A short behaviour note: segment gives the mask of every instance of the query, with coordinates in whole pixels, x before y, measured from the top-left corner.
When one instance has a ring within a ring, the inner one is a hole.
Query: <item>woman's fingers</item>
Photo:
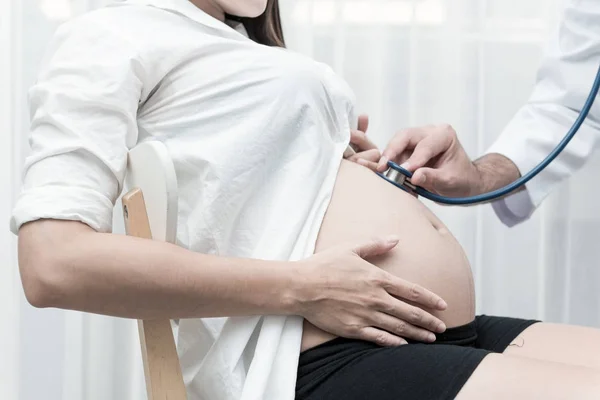
[[[430,309],[445,310],[447,307],[447,303],[439,296],[419,285],[407,281],[391,274],[387,274],[387,283],[385,286],[386,291],[393,296],[407,300]]]
[[[447,306],[440,297],[417,285],[412,284],[389,273],[364,260],[369,257],[382,255],[394,249],[400,240],[396,235],[371,239],[351,247],[342,245],[317,253],[304,262],[298,270],[307,280],[308,284],[300,285],[296,293],[299,300],[299,309],[297,314],[301,315],[316,326],[335,335],[350,338],[356,338],[376,343],[383,346],[396,346],[407,342],[402,338],[407,338],[422,342],[430,342],[435,340],[434,334],[443,332],[446,328],[443,322],[425,310],[436,309],[444,310]]]
[[[350,160],[357,162],[360,160],[370,161],[374,163],[378,162],[381,155],[381,154],[378,149],[372,149],[370,150],[364,151],[356,154],[351,157]]]
[[[358,123],[357,130],[351,130],[350,146],[354,151],[354,155],[349,152],[344,154],[344,157],[351,161],[359,164],[373,170],[376,170],[377,163],[381,157],[381,153],[375,144],[367,137],[366,133],[369,123],[369,119],[367,115],[361,115],[358,119]]]
[[[363,132],[366,133],[368,129],[369,123],[369,119],[368,115],[364,114],[358,117],[358,124],[357,126],[358,130]]]
[[[373,317],[373,326],[384,330],[392,334],[403,338],[415,340],[421,342],[430,343],[435,341],[436,339],[435,335],[430,331],[417,327],[405,321],[383,313],[376,313]]]
[[[361,160],[369,161],[375,163],[380,160],[380,153],[378,149],[373,149],[365,151],[356,154],[350,157],[349,160],[352,161],[357,162],[357,163]]]
[[[409,324],[413,327],[419,327],[421,328],[408,328],[414,333],[416,329],[423,335],[428,331],[440,333],[444,332],[446,329],[446,325],[439,319],[427,312],[419,308],[406,303],[391,296],[386,300],[385,305],[381,311]],[[418,337],[403,334],[402,336],[420,340]]]
[[[403,345],[407,344],[406,340],[392,334],[383,330],[368,326],[361,328],[356,338],[362,340],[374,343],[380,346],[385,347],[394,347]]]
[[[412,283],[383,271],[383,275],[376,279],[381,281],[382,286],[391,296],[380,303],[380,311],[387,313],[415,325],[437,332],[443,332],[446,328],[442,321],[417,307],[412,306],[401,301],[398,298],[404,299],[428,309],[446,310],[447,306],[446,302],[439,296],[417,284]],[[384,239],[375,238],[368,242],[355,247],[353,251],[363,259],[383,254],[392,250],[399,243],[399,238],[395,236],[391,236]]]
[[[355,146],[353,147],[360,152],[373,149],[377,149],[377,147],[367,136],[364,131],[356,130],[352,130],[351,132],[350,143]]]
[[[370,257],[381,255],[391,250],[398,244],[399,240],[398,236],[390,236],[386,238],[375,238],[365,243],[356,246],[353,250],[354,253],[363,259]]]
[[[355,154],[347,159],[351,161],[375,171],[377,167],[377,163],[380,158],[380,153],[378,149],[373,149]]]
[[[368,326],[362,328],[359,334],[359,339],[370,341],[382,346],[396,346],[408,343],[403,339],[411,339],[419,342],[430,343],[435,342],[436,338],[435,334],[428,330],[420,328],[406,321],[394,317],[385,313],[379,312],[374,313]],[[432,330],[441,333],[439,329]]]
[[[377,166],[378,166],[377,162],[370,161],[365,159],[360,158],[356,160],[356,163],[370,169],[371,170],[375,172],[377,172]]]

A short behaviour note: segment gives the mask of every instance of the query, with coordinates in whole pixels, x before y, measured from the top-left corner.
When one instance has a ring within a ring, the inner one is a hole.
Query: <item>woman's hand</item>
[[[426,342],[433,342],[436,338],[432,332],[440,333],[447,329],[442,321],[420,308],[408,304],[400,299],[404,299],[428,309],[444,310],[448,306],[440,297],[417,285],[399,278],[369,263],[364,259],[387,253],[395,247],[399,240],[393,237],[386,239],[375,239],[357,246],[340,246],[326,250],[298,263],[298,288],[294,291],[301,308],[299,313],[314,325],[326,331],[339,336],[370,341],[382,346],[394,346],[406,344],[405,338]]]
[[[366,133],[368,129],[369,119],[367,115],[361,115],[358,119],[358,129],[351,131],[350,145],[357,153],[348,158],[348,160],[352,161],[376,171],[377,163],[381,159],[381,154],[377,146],[368,139]]]

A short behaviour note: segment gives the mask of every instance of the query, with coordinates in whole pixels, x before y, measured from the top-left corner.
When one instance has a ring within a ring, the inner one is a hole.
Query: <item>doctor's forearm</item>
[[[479,182],[477,184],[477,194],[488,193],[492,191],[503,187],[517,180],[521,175],[517,167],[511,160],[504,156],[496,153],[490,153],[492,154],[487,154],[475,161],[474,164],[478,171],[480,176]]]
[[[25,293],[32,304],[39,307],[54,307],[128,318],[144,319],[163,318],[182,318],[279,314],[291,314],[292,296],[289,292],[294,278],[287,263],[221,257],[199,254],[171,244],[119,235],[97,233],[85,225],[77,222],[47,220],[33,222],[22,227],[19,233],[19,261]]]

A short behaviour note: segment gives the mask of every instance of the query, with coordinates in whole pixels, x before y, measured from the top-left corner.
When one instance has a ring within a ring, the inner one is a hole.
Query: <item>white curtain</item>
[[[451,122],[471,156],[476,157],[486,150],[530,93],[547,38],[558,19],[562,0],[280,0],[289,47],[331,65],[356,91],[359,109],[372,116],[369,133],[381,147],[400,128],[431,123]],[[529,222],[510,230],[502,226],[488,206],[473,208],[449,208],[428,204],[444,220],[463,245],[471,261],[476,279],[478,312],[532,318],[600,327],[600,248],[595,237],[600,231],[600,213],[594,200],[600,193],[596,185],[600,157],[596,157],[583,171],[559,188]],[[18,275],[15,240],[4,227],[0,232],[0,357],[0,398],[10,400],[48,399],[57,400],[144,399],[143,379],[135,326],[131,321],[57,310],[37,310],[25,303]],[[61,21],[104,4],[104,0],[0,0],[0,192],[0,220],[7,221],[20,185],[20,170],[27,151],[26,89],[33,83],[47,40]]]

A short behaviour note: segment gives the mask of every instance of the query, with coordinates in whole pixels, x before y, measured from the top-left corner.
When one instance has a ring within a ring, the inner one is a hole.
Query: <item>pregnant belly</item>
[[[466,324],[474,320],[475,306],[472,273],[469,263],[460,245],[437,217],[416,198],[386,182],[371,171],[357,164],[344,160],[339,170],[332,198],[319,233],[315,253],[339,244],[365,241],[375,236],[397,235],[401,238],[398,246],[387,255],[369,261],[381,268],[408,281],[419,284],[442,297],[449,305],[445,311],[426,310],[441,319],[449,328]],[[309,349],[335,337],[305,321],[302,345],[302,350]]]

